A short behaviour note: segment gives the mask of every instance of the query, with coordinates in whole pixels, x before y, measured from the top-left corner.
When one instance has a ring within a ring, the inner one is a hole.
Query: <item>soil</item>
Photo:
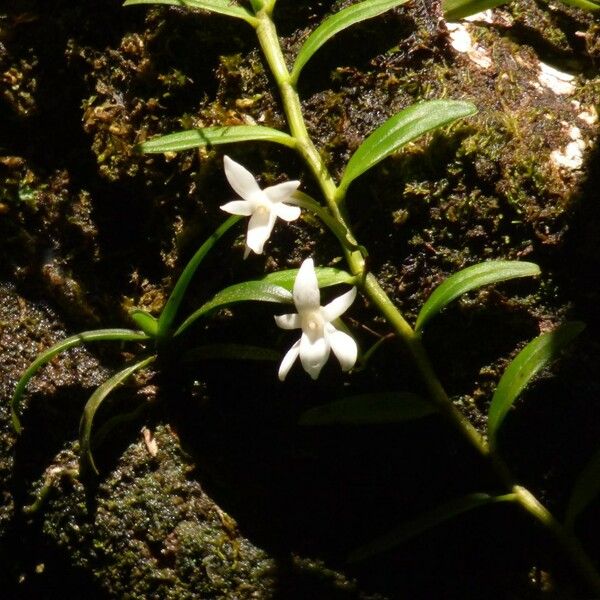
[[[186,260],[224,219],[217,207],[233,197],[222,170],[223,147],[163,155],[140,155],[135,145],[153,136],[193,127],[258,123],[280,129],[287,127],[275,89],[257,49],[252,29],[231,19],[171,6],[121,6],[120,2],[8,0],[0,8],[0,446],[0,586],[3,598],[124,599],[247,598],[315,599],[452,598],[545,599],[586,597],[581,582],[550,540],[513,507],[499,504],[463,515],[372,559],[357,563],[346,560],[353,549],[429,509],[466,493],[494,490],[499,484],[440,417],[381,427],[308,427],[297,424],[304,411],[337,398],[376,391],[425,392],[405,349],[391,341],[376,353],[365,369],[343,375],[332,359],[315,384],[297,366],[283,385],[276,378],[277,363],[214,360],[183,364],[180,351],[205,342],[247,343],[285,351],[293,341],[273,325],[273,305],[238,305],[198,324],[174,355],[121,388],[98,416],[98,430],[116,415],[124,415],[93,449],[101,476],[77,478],[78,424],[84,404],[94,389],[140,350],[136,344],[99,343],[61,353],[30,382],[22,409],[24,432],[18,437],[11,426],[9,402],[18,378],[40,351],[81,330],[134,326],[127,315],[134,306],[158,315]],[[507,418],[500,440],[502,452],[519,478],[560,518],[578,474],[597,448],[600,430],[598,189],[600,182],[597,109],[600,105],[600,26],[598,18],[562,4],[520,0],[457,28],[444,22],[438,2],[415,1],[340,33],[307,64],[299,86],[309,130],[336,178],[364,137],[390,115],[419,100],[441,98],[467,99],[477,104],[479,114],[409,145],[352,184],[347,209],[359,241],[369,250],[369,266],[411,323],[429,294],[445,277],[470,264],[491,259],[524,259],[541,265],[542,277],[483,289],[456,302],[428,326],[424,339],[439,375],[454,402],[480,431],[485,431],[487,406],[503,369],[527,341],[565,320],[583,320],[588,327],[568,353],[530,386]],[[306,217],[288,226],[277,226],[264,254],[243,260],[244,227],[233,228],[203,263],[181,310],[188,314],[225,286],[299,264],[310,255],[318,265],[343,267],[336,241],[313,219]],[[238,144],[225,150],[267,184],[300,178],[303,190],[318,198],[317,185],[290,149],[268,144]],[[275,17],[287,56],[292,60],[306,36],[328,14],[354,2],[279,2]],[[352,308],[347,321],[364,350],[390,329],[363,299]],[[599,563],[600,507],[597,502],[581,516],[577,532],[590,556]],[[455,43],[466,32],[472,45],[466,50]]]

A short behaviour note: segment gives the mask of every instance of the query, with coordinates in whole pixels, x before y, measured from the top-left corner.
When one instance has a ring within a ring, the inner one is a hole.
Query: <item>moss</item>
[[[181,450],[175,436],[168,426],[157,426],[153,438],[159,451],[153,457],[142,442],[130,445],[95,493],[93,509],[86,502],[84,489],[79,483],[62,485],[59,493],[50,500],[43,517],[43,530],[58,546],[67,549],[74,565],[91,571],[110,597],[135,599],[228,598],[273,598],[282,581],[275,560],[240,534],[234,520],[220,509],[203,491],[199,483],[190,476],[193,467]],[[357,593],[356,586],[342,575],[326,568],[318,561],[295,559],[293,569],[312,598],[368,598]],[[321,583],[306,583],[313,578]]]
[[[395,523],[396,512],[414,513],[446,495],[489,482],[465,478],[469,458],[436,428],[367,432],[299,432],[295,424],[302,409],[355,391],[419,388],[409,357],[395,351],[378,353],[369,372],[340,378],[331,368],[309,395],[301,375],[286,383],[284,403],[270,368],[202,364],[166,380],[165,423],[191,402],[195,453],[184,455],[171,426],[161,425],[154,431],[160,453],[154,458],[130,430],[105,451],[105,477],[97,491],[63,477],[55,482],[42,511],[27,526],[13,512],[47,481],[48,468],[70,466],[75,459],[74,439],[82,402],[107,372],[84,350],[65,355],[33,382],[27,436],[16,453],[19,472],[13,475],[15,439],[7,426],[6,401],[0,405],[0,478],[8,492],[1,498],[0,529],[42,543],[38,554],[11,558],[15,571],[24,570],[31,587],[36,564],[47,564],[44,577],[51,577],[52,554],[61,554],[55,577],[73,573],[101,589],[100,597],[130,598],[245,597],[351,598],[368,596],[337,569],[350,547]],[[469,24],[472,37],[491,54],[493,65],[484,70],[451,48],[437,2],[414,2],[343,33],[323,48],[305,68],[299,87],[310,131],[336,177],[366,135],[390,115],[415,101],[440,97],[470,99],[479,106],[479,115],[414,143],[352,184],[347,205],[359,239],[370,250],[369,265],[410,320],[443,277],[469,264],[492,258],[521,258],[543,263],[542,280],[486,289],[454,304],[429,327],[424,339],[447,387],[473,424],[483,431],[489,397],[507,361],[526,340],[572,313],[592,320],[597,292],[569,279],[572,266],[594,266],[595,246],[575,241],[571,229],[575,213],[594,204],[593,172],[560,170],[547,159],[570,140],[564,122],[580,127],[584,141],[592,143],[598,131],[577,117],[580,111],[598,102],[597,23],[572,9],[543,10],[537,2],[519,0],[500,12],[496,24]],[[1,91],[10,118],[0,188],[2,274],[21,287],[6,293],[1,314],[2,396],[7,399],[18,376],[37,352],[79,325],[126,323],[126,309],[139,305],[157,314],[185,259],[222,219],[217,207],[232,194],[222,177],[221,148],[164,156],[140,156],[134,146],[139,141],[182,128],[253,123],[283,128],[285,123],[273,84],[255,47],[251,28],[171,7],[151,8],[61,2],[50,9],[33,1],[33,20],[19,21],[15,36],[2,20]],[[540,544],[507,572],[497,553],[483,567],[452,564],[453,542],[486,535],[481,524],[470,531],[454,530],[420,555],[418,543],[355,572],[374,589],[411,597],[440,597],[430,572],[440,566],[453,591],[481,576],[483,595],[531,597],[528,570]],[[232,261],[230,246],[241,255],[242,227],[208,258],[187,299],[186,310],[196,308],[214,290],[273,269],[296,266],[310,253],[323,265],[338,261],[340,250],[315,222],[305,218],[286,228],[277,226],[266,257]],[[555,426],[555,438],[568,441],[573,431],[588,431],[586,447],[545,456],[536,485],[557,503],[596,436],[593,409],[578,402],[571,429]],[[278,146],[241,144],[226,150],[269,185],[298,176],[307,191],[318,197],[318,187],[291,151]],[[205,326],[198,335],[285,346],[268,327],[272,313],[244,306]],[[281,2],[276,13],[289,60],[326,13],[351,3]],[[574,97],[557,96],[536,84],[540,57],[578,73]],[[358,303],[352,314],[361,343],[368,348],[372,332],[387,334],[387,325]],[[536,397],[528,423],[532,430],[550,414],[564,421],[560,396]],[[566,390],[586,387],[581,397],[593,395],[598,349],[586,343],[588,372],[567,379]],[[212,478],[243,524],[243,534],[201,487]],[[522,436],[511,459],[529,475],[538,453]],[[124,358],[117,347],[99,353],[109,365]],[[30,301],[42,296],[69,325],[59,324],[53,311]],[[263,550],[259,539],[276,536],[275,552]],[[570,243],[575,261],[566,265],[560,255]],[[520,537],[504,541],[507,547],[520,547]]]

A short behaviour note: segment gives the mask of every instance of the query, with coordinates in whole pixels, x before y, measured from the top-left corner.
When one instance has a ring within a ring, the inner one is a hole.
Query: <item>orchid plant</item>
[[[273,17],[276,0],[233,1],[229,0],[127,0],[124,4],[168,4],[215,13],[238,19],[254,29],[267,66],[277,84],[287,121],[287,132],[258,125],[216,126],[173,133],[146,141],[139,148],[146,153],[161,153],[237,143],[276,143],[296,152],[320,189],[321,202],[298,190],[301,182],[294,180],[263,188],[246,168],[225,155],[223,172],[239,198],[220,206],[223,211],[233,214],[198,251],[184,270],[159,318],[137,310],[131,316],[141,330],[107,330],[79,334],[49,349],[34,361],[18,384],[13,401],[13,422],[19,431],[19,402],[32,375],[58,353],[76,344],[107,338],[140,343],[145,355],[105,383],[90,398],[82,420],[82,455],[91,466],[91,422],[99,405],[112,389],[155,360],[165,346],[171,346],[195,321],[226,305],[250,300],[294,304],[297,312],[275,316],[276,325],[284,329],[301,329],[301,336],[283,356],[277,375],[283,383],[297,358],[312,380],[317,379],[332,350],[344,372],[352,369],[359,358],[363,362],[377,350],[378,344],[360,356],[356,342],[339,318],[352,304],[359,292],[381,315],[410,352],[430,396],[423,399],[403,389],[366,398],[346,398],[312,410],[303,417],[303,423],[380,423],[419,418],[434,412],[442,415],[488,464],[497,475],[503,489],[477,491],[439,508],[419,520],[420,525],[400,528],[358,549],[352,556],[356,560],[404,541],[408,536],[474,508],[494,502],[510,502],[526,512],[552,535],[591,590],[600,596],[600,574],[574,533],[574,522],[597,496],[600,462],[595,457],[576,483],[565,519],[561,521],[519,482],[502,456],[496,440],[505,417],[527,384],[582,331],[582,323],[567,323],[532,340],[509,365],[498,384],[490,404],[487,435],[480,433],[452,402],[435,371],[421,336],[432,319],[457,298],[473,289],[511,279],[540,275],[538,266],[528,262],[490,261],[471,266],[451,276],[433,291],[412,326],[367,266],[367,251],[356,239],[345,203],[347,191],[356,179],[416,138],[476,114],[476,106],[464,100],[431,100],[409,106],[385,121],[360,143],[336,182],[308,131],[297,86],[304,67],[327,41],[350,26],[403,5],[407,0],[362,0],[328,17],[309,35],[294,58],[284,54]],[[220,291],[175,327],[175,317],[191,279],[203,258],[223,235],[243,217],[248,217],[245,256],[262,253],[278,218],[286,223],[298,219],[302,209],[311,213],[324,224],[339,241],[348,271],[316,266],[309,256],[298,269],[271,273],[258,280],[236,283]],[[327,305],[321,306],[320,288],[342,284],[352,287]]]

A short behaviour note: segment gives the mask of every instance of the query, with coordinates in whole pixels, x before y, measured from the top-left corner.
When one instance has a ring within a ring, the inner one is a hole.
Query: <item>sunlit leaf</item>
[[[220,291],[185,320],[175,333],[176,336],[182,333],[199,318],[204,316],[216,310],[236,303],[248,301],[255,301],[279,303],[292,303],[291,293],[298,269],[291,269],[268,274],[260,280],[248,281],[232,285]],[[343,283],[354,283],[354,277],[344,271],[333,268],[317,267],[315,270],[320,287],[326,287]]]
[[[600,450],[598,450],[586,465],[576,481],[569,500],[566,513],[566,525],[572,528],[577,517],[600,496]]]
[[[194,348],[184,354],[183,361],[212,360],[239,360],[262,361],[276,361],[280,359],[280,353],[272,349],[268,348],[239,344],[209,344]]]
[[[170,5],[195,9],[200,9],[242,19],[254,26],[257,24],[257,20],[248,9],[238,5],[235,1],[231,0],[126,0],[122,6],[129,6],[143,4],[155,4]]]
[[[315,267],[319,288],[324,288],[340,284],[348,284],[353,285],[355,282],[355,277],[345,271],[329,267]],[[277,285],[291,291],[299,269],[291,269],[271,273],[265,276],[262,281]]]
[[[600,11],[600,2],[596,0],[559,0],[564,4],[574,7],[592,11]]]
[[[211,312],[224,307],[241,302],[250,301],[255,301],[281,303],[290,303],[292,299],[291,293],[282,287],[262,280],[244,282],[232,285],[220,291],[210,300],[204,304],[185,320],[175,333],[176,336],[182,333],[194,322],[199,318]]]
[[[353,25],[381,14],[395,7],[405,4],[408,0],[367,0],[348,7],[325,19],[316,30],[311,33],[299,51],[291,73],[292,82],[297,82],[300,72],[313,55],[328,41],[338,33]]]
[[[146,311],[139,309],[134,309],[128,314],[132,320],[143,332],[152,337],[156,337],[158,330],[158,320]]]
[[[266,141],[281,144],[293,148],[296,143],[294,138],[284,132],[269,127],[257,126],[230,126],[228,127],[212,127],[182,131],[154,138],[139,145],[139,149],[144,153],[157,153],[176,152],[206,146],[255,141]]]
[[[427,133],[462,118],[475,114],[477,110],[475,106],[469,102],[446,100],[432,100],[418,103],[407,108],[391,117],[366,138],[353,155],[346,167],[338,191],[338,196],[342,196],[352,181],[406,144]]]
[[[83,332],[65,339],[55,344],[37,356],[35,360],[28,367],[17,384],[11,402],[12,424],[18,434],[22,429],[18,413],[22,396],[29,382],[39,369],[49,362],[58,354],[76,346],[86,343],[98,341],[128,341],[141,342],[149,339],[148,334],[127,329],[103,329]]]
[[[516,494],[508,494],[500,496],[496,496],[485,493],[474,493],[451,501],[432,510],[422,514],[352,552],[348,561],[356,562],[390,550],[398,546],[412,538],[444,522],[476,508],[489,504],[515,500]]]
[[[231,216],[215,230],[211,236],[203,243],[186,265],[172,291],[158,320],[158,326],[157,337],[164,337],[169,334],[178,310],[187,289],[197,269],[205,257],[219,239],[235,224],[242,218],[238,216]]]
[[[455,21],[504,4],[507,4],[509,0],[443,0],[442,7],[445,19],[449,21]]]
[[[500,379],[490,405],[488,417],[488,435],[491,445],[495,442],[496,434],[508,411],[524,389],[537,373],[557,358],[560,354],[586,326],[580,322],[568,322],[545,334],[539,336],[527,344],[511,362]]]
[[[445,19],[449,21],[454,21],[474,15],[488,9],[494,8],[502,5],[509,4],[509,0],[443,0],[442,7]],[[574,7],[592,11],[596,11],[600,10],[600,3],[596,0],[559,0],[564,4]]]
[[[439,313],[450,303],[461,295],[465,293],[487,285],[522,277],[536,276],[540,274],[539,266],[533,263],[516,261],[489,261],[468,267],[454,274],[448,278],[434,290],[420,311],[416,323],[416,331],[420,333],[429,320]]]
[[[375,393],[353,396],[310,409],[301,416],[300,423],[304,425],[321,425],[344,424],[358,425],[371,424],[387,424],[419,419],[436,412],[433,406],[415,394],[409,393],[387,392],[389,393]]]
[[[99,474],[92,456],[91,447],[91,435],[94,416],[108,395],[137,371],[145,367],[155,360],[157,356],[150,356],[122,370],[114,375],[98,387],[90,397],[85,406],[80,424],[80,472],[85,473],[89,467],[94,473]]]

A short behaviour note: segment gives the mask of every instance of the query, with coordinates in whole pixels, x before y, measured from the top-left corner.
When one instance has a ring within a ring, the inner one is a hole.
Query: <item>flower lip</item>
[[[300,185],[300,181],[288,181],[261,189],[254,176],[244,167],[227,156],[224,156],[224,167],[226,178],[233,189],[243,199],[230,201],[219,208],[231,214],[250,217],[247,233],[245,259],[250,251],[261,254],[265,243],[269,238],[277,218],[290,222],[298,218],[301,211],[299,207],[293,205],[293,199],[292,195]]]
[[[275,319],[278,326],[284,329],[302,329],[301,337],[284,356],[279,369],[279,378],[282,382],[289,372],[295,360],[299,357],[305,371],[314,379],[318,377],[332,350],[338,359],[343,371],[349,371],[356,362],[358,350],[356,343],[352,337],[336,328],[332,322],[340,317],[350,306],[356,297],[357,291],[355,287],[335,299],[324,307],[320,306],[320,294],[313,261],[310,257],[304,261],[296,277],[293,288],[293,299],[298,313],[276,316]]]

